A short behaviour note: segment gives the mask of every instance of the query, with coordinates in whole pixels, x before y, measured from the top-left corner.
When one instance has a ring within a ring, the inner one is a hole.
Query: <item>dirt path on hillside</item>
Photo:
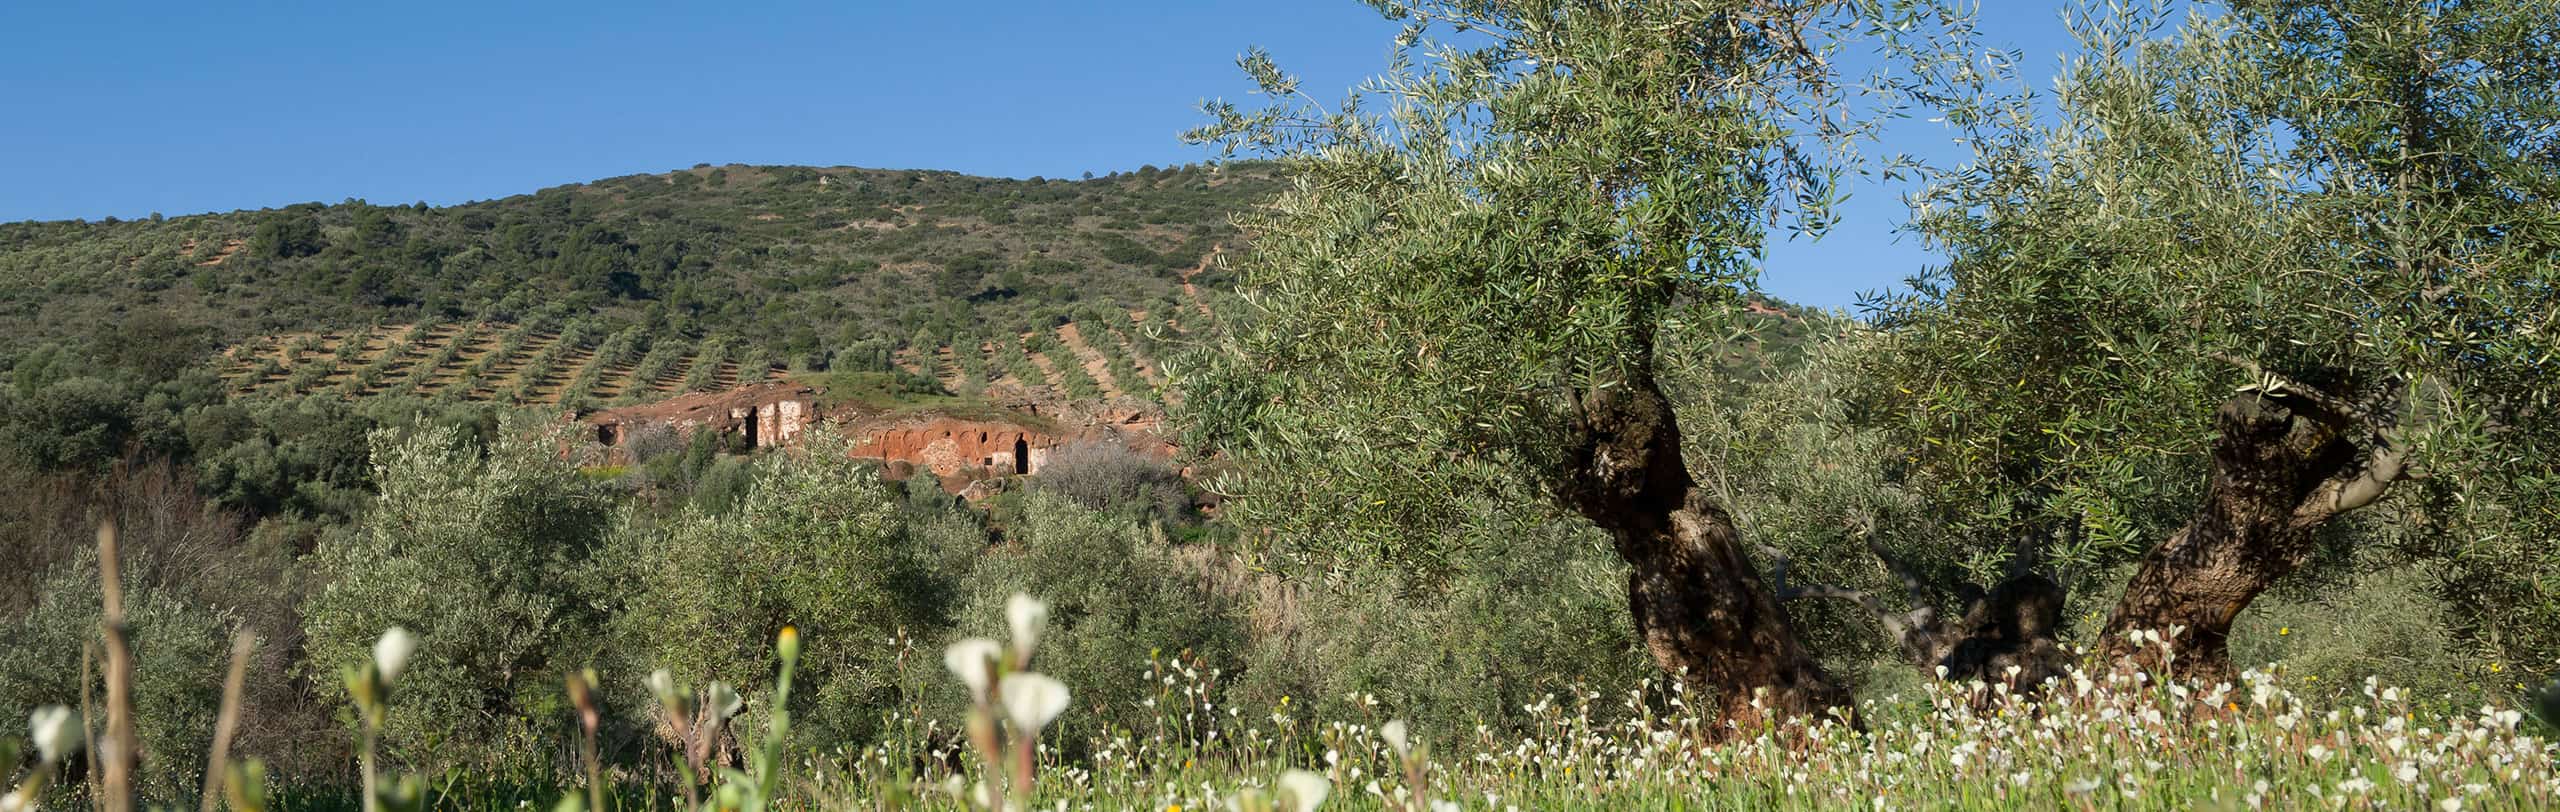
[[[1214,244],[1211,253],[1202,259],[1200,263],[1180,275],[1181,285],[1186,295],[1204,318],[1213,314],[1201,297],[1198,288],[1192,280],[1201,273],[1222,254],[1224,244]]]

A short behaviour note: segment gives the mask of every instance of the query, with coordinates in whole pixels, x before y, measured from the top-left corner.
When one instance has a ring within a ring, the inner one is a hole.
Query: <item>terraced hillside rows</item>
[[[1125,313],[1126,320],[1077,320],[1047,330],[929,345],[912,344],[895,352],[895,364],[908,373],[935,378],[948,391],[969,392],[1003,389],[1027,394],[1074,399],[1134,397],[1153,400],[1162,396],[1165,382],[1158,362],[1168,340],[1183,335],[1180,326],[1142,310]]]
[[[238,397],[331,395],[349,398],[400,395],[522,405],[582,408],[647,401],[690,391],[720,391],[782,377],[784,366],[749,355],[744,348],[726,340],[659,339],[636,327],[609,332],[588,319],[537,319],[514,324],[477,322],[380,325],[360,329],[260,337],[234,347],[222,360],[224,378]]]

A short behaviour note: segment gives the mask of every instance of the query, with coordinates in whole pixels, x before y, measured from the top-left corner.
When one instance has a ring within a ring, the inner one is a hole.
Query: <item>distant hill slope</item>
[[[945,172],[730,165],[608,179],[453,207],[379,206],[358,201],[139,221],[0,223],[0,357],[149,319],[218,347],[264,342],[271,353],[298,334],[369,332],[378,346],[355,349],[348,376],[411,325],[432,325],[415,338],[430,353],[467,324],[486,334],[533,324],[545,342],[574,329],[577,353],[617,349],[634,354],[615,363],[646,365],[647,345],[677,338],[688,361],[701,345],[716,345],[732,366],[823,367],[849,359],[882,370],[903,349],[992,345],[1080,322],[1132,333],[1166,329],[1193,302],[1182,278],[1219,244],[1236,244],[1229,216],[1278,190],[1270,166],[1243,163],[1144,170],[1084,180],[990,179]],[[1090,327],[1051,354],[1037,337],[1020,354],[1117,368],[1114,354],[1079,345]],[[934,371],[948,374],[977,363],[955,357]],[[639,338],[614,347],[604,343],[630,330]]]
[[[1210,257],[1241,243],[1229,218],[1279,190],[1273,166],[1246,163],[1132,172],[1085,180],[1002,180],[939,172],[736,165],[615,178],[446,208],[345,203],[126,222],[0,223],[0,371],[25,352],[52,343],[45,375],[76,374],[106,346],[112,355],[213,355],[227,398],[403,397],[590,410],[793,378],[880,403],[962,404],[1021,397],[1054,403],[1160,398],[1175,344],[1216,328],[1215,292],[1228,287]],[[1756,314],[1753,340],[1715,344],[1715,378],[1739,379],[1792,363],[1810,328],[1783,304]]]
[[[230,396],[277,398],[327,396],[347,399],[393,396],[564,408],[577,411],[650,402],[693,392],[720,392],[793,377],[828,384],[859,382],[847,395],[894,402],[908,395],[958,393],[967,404],[993,397],[1059,402],[1158,398],[1164,380],[1154,359],[1176,333],[1162,324],[1150,329],[1142,310],[1114,322],[1070,321],[1049,330],[990,336],[971,349],[948,345],[901,347],[888,356],[842,367],[843,371],[872,377],[818,376],[805,364],[795,367],[733,340],[650,334],[638,325],[604,333],[597,317],[541,317],[516,323],[426,321],[254,337],[225,348],[217,368]],[[904,381],[876,379],[884,362],[907,375]]]

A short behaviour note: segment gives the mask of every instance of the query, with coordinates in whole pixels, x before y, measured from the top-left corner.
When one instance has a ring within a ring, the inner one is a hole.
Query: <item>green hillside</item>
[[[403,325],[492,324],[582,329],[584,353],[628,332],[637,365],[651,340],[678,336],[686,354],[715,341],[739,363],[821,367],[848,356],[877,367],[904,347],[988,346],[1001,337],[1053,331],[1070,321],[1138,326],[1125,314],[1151,311],[1160,320],[1185,304],[1183,277],[1221,244],[1234,242],[1229,216],[1278,188],[1267,165],[1232,164],[1143,170],[1081,180],[979,178],[948,172],[731,165],[608,179],[453,207],[383,206],[360,201],[135,221],[0,223],[0,357],[144,323],[206,349]]]
[[[230,395],[273,398],[329,396],[345,399],[399,396],[509,405],[558,406],[578,411],[645,402],[691,392],[722,391],[815,370],[730,338],[701,339],[629,326],[607,332],[601,316],[555,317],[546,313],[518,323],[424,321],[253,337],[224,349],[217,369]],[[1000,386],[1016,393],[1080,399],[1135,397],[1153,399],[1164,381],[1156,361],[1173,329],[1135,311],[1122,321],[1074,321],[1014,335],[986,335],[974,348],[949,344],[909,346],[841,368],[858,373],[898,372],[908,387],[925,387],[928,378],[945,391],[972,396]]]

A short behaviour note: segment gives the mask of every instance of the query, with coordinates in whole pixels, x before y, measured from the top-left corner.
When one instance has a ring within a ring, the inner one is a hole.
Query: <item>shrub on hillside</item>
[[[809,644],[794,693],[794,725],[808,742],[844,743],[869,741],[884,711],[898,705],[899,685],[895,672],[899,635],[937,637],[946,624],[953,582],[960,569],[936,542],[949,536],[908,534],[894,492],[865,463],[848,458],[840,438],[821,433],[802,451],[767,454],[755,462],[750,483],[733,508],[720,513],[695,504],[659,527],[626,518],[617,546],[626,566],[619,582],[626,595],[618,621],[619,651],[635,674],[663,667],[687,685],[722,680],[752,698],[769,692],[775,665],[767,643],[786,625],[796,625]]]
[[[1183,516],[1191,506],[1179,471],[1168,462],[1134,450],[1121,443],[1088,441],[1068,444],[1053,451],[1033,481],[1040,491],[1054,494],[1092,511],[1127,512],[1169,520]]]
[[[136,786],[143,798],[163,804],[192,799],[199,786],[215,712],[229,629],[228,618],[218,610],[188,605],[169,589],[139,588],[126,592],[127,623],[135,655],[133,692],[135,732],[146,755]],[[97,556],[91,552],[45,581],[39,604],[31,611],[0,626],[0,707],[22,717],[28,708],[80,702],[83,645],[92,642],[102,614]]]
[[[1296,580],[1286,589],[1263,589],[1256,608],[1257,643],[1238,698],[1248,707],[1276,706],[1282,696],[1308,701],[1375,696],[1378,715],[1404,717],[1422,729],[1456,732],[1484,724],[1499,730],[1518,730],[1532,722],[1524,708],[1579,686],[1607,691],[1656,673],[1640,652],[1625,613],[1626,574],[1596,530],[1485,509],[1468,545],[1450,556],[1445,577],[1425,580],[1381,568],[1352,569]]]
[[[1205,675],[1213,669],[1235,676],[1246,660],[1245,606],[1211,588],[1207,573],[1158,535],[1130,518],[1095,512],[1062,497],[1036,491],[1023,500],[1007,525],[1006,544],[985,552],[968,579],[958,629],[1005,629],[1004,604],[1015,592],[1040,596],[1050,604],[1048,632],[1041,637],[1041,670],[1075,686],[1078,707],[1102,709],[1100,715],[1076,714],[1060,720],[1060,742],[1081,742],[1105,725],[1140,730],[1151,724],[1141,705],[1156,688],[1144,676],[1152,659],[1188,658]],[[954,689],[936,698],[944,708],[956,708],[963,695]]]
[[[309,679],[334,701],[344,701],[336,666],[363,660],[383,629],[399,626],[414,632],[419,644],[385,729],[386,751],[413,764],[454,767],[478,772],[548,770],[546,756],[532,743],[547,723],[565,673],[595,661],[605,619],[601,594],[611,587],[590,562],[611,526],[612,506],[604,485],[580,474],[576,462],[559,453],[570,442],[561,429],[519,424],[501,432],[484,456],[451,427],[427,427],[401,439],[379,432],[372,457],[380,495],[357,532],[325,535],[310,559],[315,577],[326,585],[305,604]]]
[[[2312,695],[2357,692],[2369,677],[2408,689],[2414,701],[2425,702],[2443,712],[2461,713],[2489,702],[2504,704],[2514,701],[2532,681],[2517,664],[2477,655],[2449,626],[2451,607],[2430,589],[2434,573],[2414,568],[2345,576],[2324,583],[2295,585],[2255,601],[2235,626],[2231,649],[2235,666],[2271,671],[2306,681],[2297,689]]]

